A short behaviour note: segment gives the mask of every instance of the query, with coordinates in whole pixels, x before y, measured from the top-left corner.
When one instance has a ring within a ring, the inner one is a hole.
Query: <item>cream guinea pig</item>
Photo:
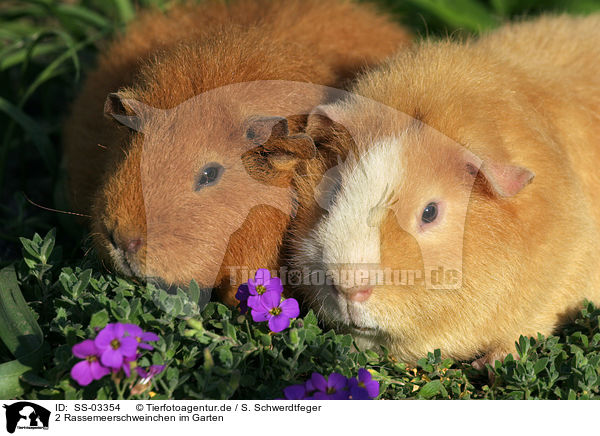
[[[600,202],[596,201],[600,185],[600,74],[600,16],[581,18],[560,16],[507,25],[477,40],[423,42],[360,77],[351,90],[356,96],[317,108],[309,118],[307,131],[319,146],[343,150],[340,166],[327,172],[325,179],[298,177],[299,209],[288,238],[290,266],[303,271],[304,279],[294,290],[329,324],[354,335],[358,344],[367,347],[386,346],[396,358],[412,363],[438,347],[446,357],[473,361],[476,368],[512,353],[519,335],[550,334],[577,314],[585,298],[600,304]],[[444,269],[450,276],[431,277]]]
[[[374,64],[410,41],[406,31],[368,5],[341,0],[238,0],[230,2],[208,1],[198,5],[175,6],[165,14],[155,11],[144,13],[101,54],[98,67],[89,76],[65,126],[65,153],[72,201],[75,211],[89,214],[94,245],[104,262],[120,273],[141,279],[158,279],[166,285],[187,286],[193,278],[203,287],[217,286],[220,300],[235,305],[234,295],[241,278],[234,276],[239,269],[277,268],[281,241],[293,211],[293,195],[289,185],[296,163],[316,158],[315,146],[302,130],[306,114],[326,98],[318,86],[314,92],[278,87],[276,80],[338,87],[364,67]],[[244,82],[269,81],[267,96]]]

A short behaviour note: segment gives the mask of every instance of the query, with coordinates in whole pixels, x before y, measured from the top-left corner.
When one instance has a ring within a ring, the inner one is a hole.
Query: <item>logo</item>
[[[21,401],[8,405],[2,405],[6,410],[6,428],[9,433],[14,433],[16,429],[48,429],[51,412],[43,407],[31,402]]]

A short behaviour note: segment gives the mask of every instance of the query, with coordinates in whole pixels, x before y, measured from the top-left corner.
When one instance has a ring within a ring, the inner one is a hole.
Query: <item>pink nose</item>
[[[373,291],[373,287],[363,286],[358,286],[350,288],[345,288],[341,286],[336,286],[346,298],[351,301],[358,302],[363,302],[370,298]]]
[[[143,243],[140,237],[136,239],[132,239],[127,242],[127,250],[128,252],[133,254],[137,253],[143,244]]]
[[[111,245],[116,249],[120,249],[128,253],[132,254],[136,254],[144,244],[142,237],[136,232],[129,233],[112,231],[108,233],[108,238]]]

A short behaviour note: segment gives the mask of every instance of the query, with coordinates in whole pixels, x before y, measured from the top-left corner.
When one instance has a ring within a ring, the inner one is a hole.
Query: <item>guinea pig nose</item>
[[[143,242],[141,238],[137,238],[135,239],[131,239],[127,242],[126,251],[132,254],[133,254],[137,253],[143,244]]]
[[[365,286],[357,286],[350,288],[342,288],[338,286],[338,288],[347,299],[351,301],[358,302],[363,302],[369,299],[373,291],[373,287]]]
[[[114,232],[109,232],[109,240],[111,244],[115,249],[119,248],[128,253],[133,254],[137,253],[143,245],[143,241],[141,237],[123,237],[123,235],[118,235]]]

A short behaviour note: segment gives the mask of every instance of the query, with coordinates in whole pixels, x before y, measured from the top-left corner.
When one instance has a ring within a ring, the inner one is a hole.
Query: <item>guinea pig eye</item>
[[[432,223],[437,218],[438,214],[438,207],[437,203],[431,202],[425,208],[422,213],[421,219],[422,223],[429,224],[427,223]]]
[[[217,184],[225,170],[223,166],[217,163],[209,163],[202,168],[198,176],[195,189],[197,190]]]

